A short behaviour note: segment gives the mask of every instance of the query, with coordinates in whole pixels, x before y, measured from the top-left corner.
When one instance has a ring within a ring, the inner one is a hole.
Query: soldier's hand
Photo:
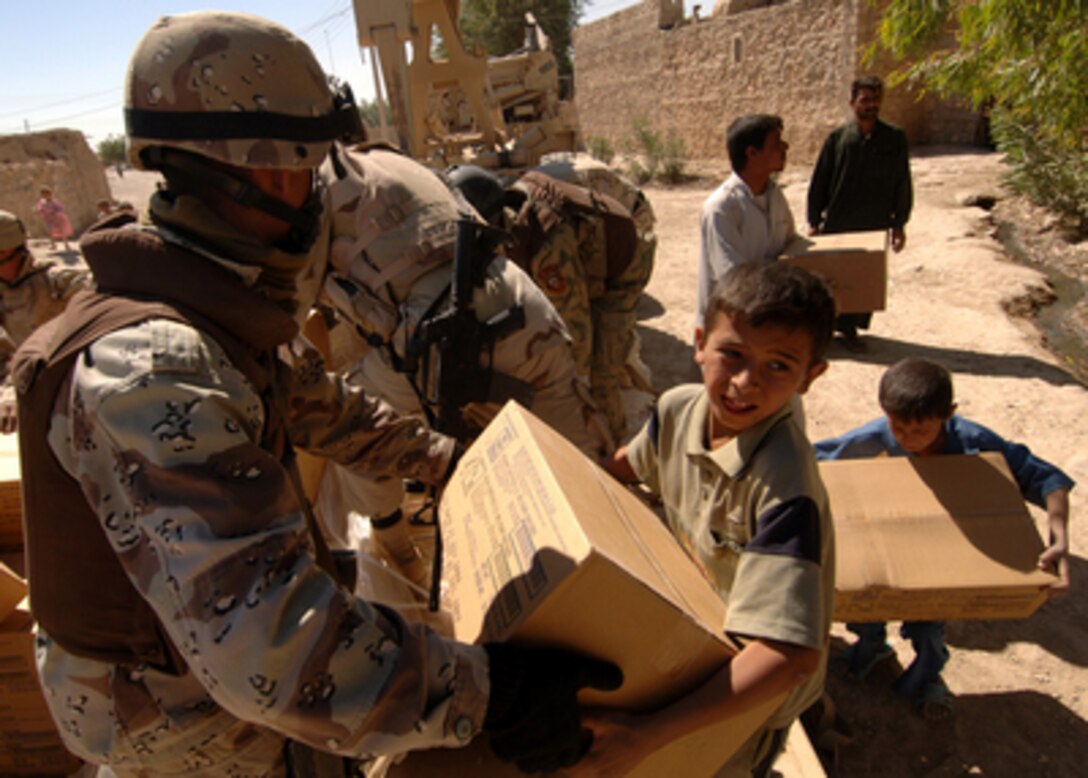
[[[490,661],[491,694],[483,727],[490,737],[491,749],[500,760],[515,763],[520,771],[527,773],[554,771],[574,764],[588,751],[592,743],[592,731],[582,726],[576,695],[581,688],[589,687],[607,691],[619,688],[623,680],[622,672],[615,665],[562,650],[527,648],[506,644],[491,643],[485,645]]]

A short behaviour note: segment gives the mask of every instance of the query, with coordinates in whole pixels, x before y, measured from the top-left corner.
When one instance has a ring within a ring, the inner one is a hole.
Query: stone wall
[[[574,30],[575,96],[584,138],[601,135],[618,148],[630,135],[635,118],[646,118],[656,130],[683,138],[691,159],[725,159],[725,129],[735,117],[747,113],[777,113],[784,119],[793,162],[812,163],[826,134],[849,117],[849,84],[858,74],[874,71],[883,76],[891,69],[883,62],[871,69],[859,63],[862,42],[869,40],[880,14],[868,8],[868,0],[790,0],[729,13],[732,4],[719,3],[714,16],[659,30],[659,0],[646,0],[641,4]],[[904,88],[888,90],[883,117],[906,128],[912,143],[969,143],[976,121],[972,113],[931,99],[920,102]]]
[[[22,219],[32,239],[48,237],[40,218],[34,209],[41,187],[48,186],[53,190],[54,196],[64,205],[77,235],[95,221],[98,201],[111,197],[104,169],[80,132],[73,130],[54,130],[45,132],[0,136],[0,208],[14,213]]]

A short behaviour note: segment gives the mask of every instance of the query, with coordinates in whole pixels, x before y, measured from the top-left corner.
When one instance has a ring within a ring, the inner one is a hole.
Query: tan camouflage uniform
[[[652,230],[653,216],[647,202],[632,195],[630,185],[609,183],[620,180],[613,175],[600,180],[611,184],[606,189],[621,192],[638,210],[638,218],[632,216],[636,229],[635,251],[629,264],[616,276],[608,278],[606,233],[602,218],[583,212],[570,212],[549,230],[541,246],[530,260],[530,273],[558,310],[572,335],[574,357],[578,372],[590,382],[592,397],[607,416],[611,435],[615,441],[623,440],[626,430],[626,417],[620,389],[627,384],[627,365],[637,347],[635,337],[635,308],[652,272],[656,240]],[[512,224],[519,216],[506,209],[507,222]],[[528,188],[522,188],[532,204],[532,194]],[[597,189],[611,196],[611,191]]]
[[[599,161],[580,156],[574,159],[557,159],[546,163],[535,169],[555,178],[577,184],[613,197],[630,212],[636,228],[636,249],[631,263],[621,278],[616,280],[617,284],[638,286],[641,293],[652,274],[657,241],[654,231],[655,217],[651,204],[641,189]],[[632,313],[629,324],[623,327],[627,349],[621,352],[629,371],[643,388],[650,390],[650,378],[648,368],[640,359],[638,338]]]
[[[4,381],[0,390],[0,401],[13,399],[13,391],[10,384],[9,363],[17,347],[37,328],[64,310],[68,298],[87,283],[89,272],[82,260],[71,262],[58,255],[40,255],[27,250],[28,256],[18,278],[10,283],[0,279],[0,377]]]
[[[409,158],[388,149],[376,148],[346,151],[340,156],[348,175],[340,178],[330,161],[320,171],[329,188],[333,218],[333,241],[330,276],[324,289],[340,315],[377,344],[389,343],[399,359],[404,357],[407,341],[431,306],[451,283],[457,220],[466,209],[434,173]],[[483,286],[475,290],[473,302],[477,317],[482,322],[518,303],[525,308],[526,326],[495,343],[492,364],[495,370],[533,384],[536,391],[531,410],[594,459],[612,449],[606,427],[570,357],[570,337],[559,315],[526,273],[503,257],[495,257],[487,267]],[[369,348],[354,365],[345,366],[350,380],[386,400],[401,413],[420,413],[422,401],[404,373],[398,372],[386,345]],[[400,482],[371,483],[364,503],[375,517],[391,513],[400,505],[403,494]],[[481,427],[495,409],[475,408]],[[336,279],[349,279],[355,290],[347,294]]]
[[[246,493],[230,496],[230,479],[212,478],[215,463],[226,451],[252,450],[255,469],[282,466],[257,450],[266,420],[263,402],[216,341],[186,323],[154,319],[102,336],[76,363],[68,389],[60,391],[49,435],[52,451],[89,497],[137,586],[188,663],[189,671],[178,677],[144,666],[119,665],[77,657],[41,633],[36,651],[46,699],[69,749],[88,761],[110,765],[118,775],[282,775],[285,735],[333,753],[358,756],[465,742],[479,730],[487,702],[487,663],[482,651],[404,624],[396,614],[355,598],[318,567],[311,553],[296,554],[293,565],[276,570],[295,545],[309,543],[305,519],[286,477],[269,477],[283,493],[263,496],[263,505],[278,506],[273,519],[246,525]],[[388,407],[326,372],[317,351],[298,340],[279,351],[291,368],[283,378],[291,439],[297,446],[369,472],[439,481],[448,465],[452,440],[428,433],[419,420],[399,417]],[[142,461],[140,480],[121,462]]]
[[[355,598],[318,565],[315,540],[287,470],[262,438],[276,418],[224,345],[189,322],[155,318],[101,336],[77,356],[68,383],[57,396],[48,436],[50,452],[80,487],[128,579],[188,668],[179,676],[149,666],[79,657],[42,632],[36,655],[45,696],[68,749],[123,776],[164,775],[252,776],[284,774],[284,744],[288,738],[337,754],[357,757],[466,742],[480,730],[489,697],[486,652],[405,623],[396,612]],[[273,22],[243,14],[209,12],[161,17],[135,47],[126,82],[127,146],[134,167],[188,173],[199,192],[217,169],[313,171],[327,153],[340,123],[327,120],[355,109],[337,105],[321,66],[303,42]],[[280,346],[277,379],[293,445],[371,474],[436,483],[449,468],[454,443],[327,372],[314,349],[298,341]],[[150,233],[199,263],[210,259],[229,295],[259,297],[286,308],[298,301],[308,255],[303,251],[268,250],[260,235],[242,233],[198,197],[173,191],[152,197]],[[180,134],[169,113],[223,113],[247,121],[236,135],[220,136],[195,120]],[[308,130],[303,138],[282,137],[284,120]],[[132,242],[115,229],[122,257]],[[95,581],[72,580],[72,586],[94,587]],[[100,269],[86,252],[101,288]]]

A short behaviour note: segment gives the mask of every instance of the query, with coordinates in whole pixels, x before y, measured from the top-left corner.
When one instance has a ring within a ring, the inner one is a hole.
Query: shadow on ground
[[[1088,579],[1088,560],[1071,555],[1070,562],[1070,576],[1074,584],[1074,591],[1050,600],[1029,618],[1021,620],[949,622],[945,641],[951,646],[985,651],[998,652],[1013,643],[1033,643],[1065,661],[1081,667],[1088,667],[1088,602],[1077,593]]]
[[[861,362],[880,365],[890,365],[906,357],[926,358],[941,364],[953,372],[989,376],[1006,376],[1026,378],[1038,378],[1056,386],[1079,385],[1079,381],[1061,368],[1031,356],[1010,354],[1002,355],[902,341],[876,335],[864,335],[862,341],[867,349],[860,353],[848,350],[838,338],[833,341],[828,359]]]
[[[910,702],[892,693],[889,683],[901,669],[895,661],[882,664],[865,682],[844,677],[842,662],[832,664],[827,687],[840,713],[853,730],[854,742],[839,749],[837,764],[825,758],[825,768],[830,778],[853,778],[858,776],[950,778],[968,775],[992,776],[999,778],[1018,776],[1044,776],[1062,778],[1084,775],[1084,743],[1088,742],[1088,724],[1054,698],[1031,690],[957,695],[953,717],[943,722],[928,722],[917,714]]]

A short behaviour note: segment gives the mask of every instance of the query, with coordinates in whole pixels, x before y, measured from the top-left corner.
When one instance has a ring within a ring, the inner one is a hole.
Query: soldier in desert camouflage
[[[300,489],[291,451],[295,445],[372,475],[443,482],[455,459],[455,443],[328,373],[315,349],[295,337],[302,287],[328,250],[329,221],[316,171],[335,141],[355,131],[359,119],[349,96],[333,92],[307,45],[276,24],[244,14],[205,12],[161,18],[134,51],[126,86],[126,124],[132,164],[162,172],[166,184],[149,203],[150,225],[96,228],[81,243],[97,288],[76,293],[65,312],[33,334],[15,356],[29,579],[39,631],[36,660],[48,704],[68,749],[120,776],[345,774],[339,760],[463,742],[488,731],[494,752],[527,771],[556,769],[577,760],[586,748],[575,699],[579,684],[617,685],[614,669],[563,652],[460,644],[405,622],[394,610],[362,601],[340,584]]]
[[[351,381],[389,402],[397,411],[424,415],[434,422],[440,413],[440,397],[433,378],[444,368],[439,355],[417,339],[424,323],[445,312],[449,304],[458,221],[472,213],[435,173],[409,158],[381,145],[342,151],[320,169],[327,184],[333,220],[330,267],[324,286],[324,298],[360,340],[338,368],[346,371]],[[485,322],[516,306],[524,312],[525,323],[500,337],[479,359],[496,373],[527,384],[531,398],[521,397],[530,410],[596,460],[613,450],[605,420],[592,401],[585,379],[579,376],[570,354],[570,337],[555,308],[520,268],[487,248],[475,256],[479,281],[470,300],[477,321]],[[368,504],[382,523],[395,516],[404,495],[399,479],[364,482],[345,476],[338,468],[325,471],[349,502]],[[466,443],[484,426],[500,405],[480,397],[458,411],[465,421]]]
[[[627,366],[632,357],[636,304],[651,276],[655,243],[652,231],[652,213],[644,202],[637,223],[623,203],[603,192],[554,178],[539,170],[528,171],[504,191],[496,175],[470,164],[450,170],[451,180],[489,222],[509,230],[514,239],[507,252],[517,265],[527,270],[559,312],[570,331],[576,370],[590,382],[592,397],[607,416],[611,437],[620,442],[626,432],[626,417],[620,389],[629,384]]]
[[[0,209],[0,433],[10,433],[16,429],[15,394],[11,381],[10,362],[16,349],[37,328],[63,310],[69,297],[86,283],[88,271],[81,259],[73,260],[55,254],[41,255],[30,251],[24,226],[14,214]]]

